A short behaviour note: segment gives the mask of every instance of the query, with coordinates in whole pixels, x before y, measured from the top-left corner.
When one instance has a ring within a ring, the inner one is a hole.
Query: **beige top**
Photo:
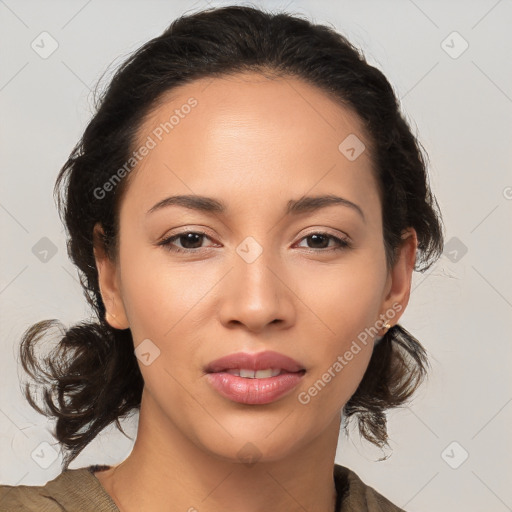
[[[41,486],[30,486],[22,485],[16,486],[0,485],[0,512],[121,512],[93,473],[111,467],[103,465],[95,465],[86,467],[64,471],[54,479]],[[334,477],[337,494],[336,512],[406,512],[394,505],[374,489],[366,484],[351,470],[335,463],[334,468]]]

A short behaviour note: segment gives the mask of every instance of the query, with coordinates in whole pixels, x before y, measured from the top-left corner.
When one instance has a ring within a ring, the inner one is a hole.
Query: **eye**
[[[311,233],[301,239],[306,241],[310,240],[315,247],[308,247],[314,251],[326,249],[331,250],[341,250],[346,249],[351,247],[350,242],[346,239],[337,237],[328,233],[322,232],[314,232],[316,233]],[[337,246],[329,248],[329,242],[333,240]]]
[[[193,253],[202,248],[202,243],[205,238],[211,239],[205,232],[199,231],[185,231],[161,240],[157,245],[162,246],[171,252],[182,253]],[[325,232],[315,232],[303,237],[301,240],[311,241],[314,246],[308,248],[315,252],[317,251],[326,252],[324,249],[329,251],[346,249],[351,247],[350,242],[346,239],[340,238]],[[334,241],[337,246],[328,248],[330,241]],[[180,243],[181,247],[176,245],[176,241]]]
[[[172,252],[184,253],[189,252],[194,252],[198,249],[202,248],[202,242],[204,238],[209,238],[205,232],[199,231],[185,231],[166,238],[156,244],[163,247]],[[179,247],[175,245],[176,240],[181,243],[183,247]]]

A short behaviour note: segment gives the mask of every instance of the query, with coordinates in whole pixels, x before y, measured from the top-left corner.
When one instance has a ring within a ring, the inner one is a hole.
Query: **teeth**
[[[270,369],[260,370],[256,371],[248,369],[230,369],[226,371],[227,373],[245,378],[268,378],[277,376],[281,373],[281,369],[274,369],[268,368]]]

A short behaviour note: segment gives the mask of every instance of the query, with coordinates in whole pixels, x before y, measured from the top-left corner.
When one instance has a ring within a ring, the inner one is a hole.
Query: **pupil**
[[[194,233],[189,233],[187,234],[182,236],[182,241],[181,239],[182,245],[186,248],[197,248],[195,247],[190,247],[186,245],[190,243],[192,244],[197,243],[202,235]],[[183,243],[183,238],[185,241],[185,243]],[[195,237],[195,242],[194,240]]]
[[[313,241],[318,241],[319,238],[324,240],[324,242],[328,239],[325,236],[321,235],[311,235],[309,238],[313,239]],[[325,247],[325,243],[320,245],[322,245],[322,247]],[[316,248],[318,247],[313,247]]]

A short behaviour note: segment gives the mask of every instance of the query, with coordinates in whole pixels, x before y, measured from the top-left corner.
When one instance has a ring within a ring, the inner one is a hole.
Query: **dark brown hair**
[[[97,193],[125,164],[134,150],[138,130],[147,115],[155,109],[167,91],[200,78],[221,76],[242,71],[255,71],[275,76],[295,77],[315,86],[357,114],[362,121],[369,141],[382,204],[384,244],[388,269],[395,263],[403,229],[413,226],[419,239],[415,271],[424,271],[441,255],[443,244],[441,218],[436,201],[429,188],[426,163],[418,142],[401,113],[392,87],[380,71],[368,64],[360,51],[333,29],[284,12],[272,13],[245,6],[229,6],[204,10],[178,18],[159,36],[146,43],[122,64],[97,102],[95,114],[61,170],[55,186],[59,210],[67,229],[69,256],[78,268],[83,288],[96,317],[93,321],[84,321],[66,330],[57,320],[41,321],[24,332],[20,348],[21,363],[31,378],[44,388],[45,411],[32,398],[29,383],[24,388],[27,399],[36,410],[56,419],[55,437],[66,449],[64,469],[102,429],[114,422],[122,431],[119,419],[140,407],[143,381],[136,359],[130,330],[115,330],[104,320],[105,308],[100,294],[93,250],[93,228],[99,222],[105,233],[103,242],[110,257],[116,258],[119,202],[127,181],[125,176],[109,193]],[[375,347],[367,370],[358,388],[344,408],[344,419],[356,416],[361,436],[381,447],[387,444],[386,409],[405,404],[426,375],[428,363],[425,349],[405,328],[395,324]],[[36,357],[35,348],[44,335],[58,341],[49,356]]]

